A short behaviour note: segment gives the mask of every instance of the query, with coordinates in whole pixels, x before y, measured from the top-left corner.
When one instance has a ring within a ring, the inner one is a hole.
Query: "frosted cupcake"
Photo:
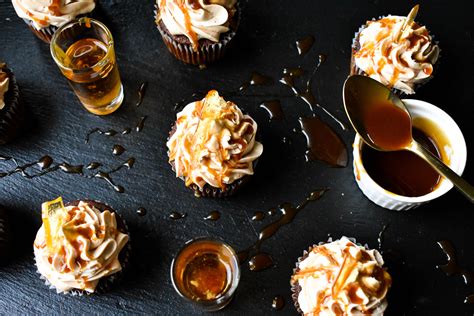
[[[19,133],[23,123],[24,117],[24,108],[20,98],[19,88],[13,73],[6,65],[0,61],[0,145],[10,142]]]
[[[250,116],[243,114],[237,105],[220,97],[217,91],[211,90],[204,99],[188,104],[182,111],[177,114],[177,119],[172,129],[167,143],[169,160],[177,176],[183,179],[186,186],[192,188],[197,196],[206,196],[221,197],[234,194],[254,173],[254,165],[263,152],[263,145],[256,140],[257,124]]]
[[[55,289],[59,293],[82,294],[90,294],[104,291],[119,278],[121,270],[128,262],[128,257],[130,249],[127,229],[125,224],[112,209],[105,204],[93,201],[76,201],[63,206],[60,198],[51,202],[43,203],[42,210],[43,224],[37,234],[34,244],[34,251],[37,269],[41,276],[50,287]]]
[[[155,21],[165,44],[170,52],[178,59],[188,64],[203,65],[215,62],[223,56],[229,44],[235,35],[239,22],[239,12],[237,4],[237,0],[157,0],[157,7]]]
[[[95,7],[95,0],[12,0],[13,5],[18,16],[23,19],[36,36],[48,44],[51,40],[52,36],[57,29],[64,24],[72,20],[78,16],[87,14],[93,11]]]
[[[386,295],[391,285],[391,277],[383,267],[384,262],[378,250],[371,250],[356,244],[345,236],[338,240],[313,246],[298,261],[291,280],[294,304],[299,313],[306,315],[360,315],[364,314],[375,315],[383,315],[387,305]]]
[[[359,31],[354,39],[352,49],[351,74],[362,74],[370,77],[397,91],[407,95],[415,93],[415,89],[432,78],[434,67],[438,60],[440,51],[426,27],[414,22],[408,25],[401,31],[407,17],[397,16],[387,16],[378,20],[368,21]]]

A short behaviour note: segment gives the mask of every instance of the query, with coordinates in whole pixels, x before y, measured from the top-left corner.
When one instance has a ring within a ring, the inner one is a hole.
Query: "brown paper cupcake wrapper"
[[[312,246],[308,247],[308,250],[303,251],[303,256],[299,257],[295,264],[295,268],[293,270],[293,275],[300,271],[300,262],[306,259],[313,249],[317,247],[322,245],[327,244],[340,239],[345,236],[341,236],[341,238],[335,239],[329,237],[327,241],[322,241]],[[296,310],[302,315],[304,314],[300,307],[298,300],[298,296],[301,290],[301,286],[296,282],[290,282],[291,286],[291,297],[295,306]],[[374,312],[373,315],[383,315],[383,311],[387,308],[387,301],[386,299],[375,309],[382,312],[378,314]],[[367,244],[363,245],[357,242],[358,241],[354,238],[345,237],[358,246],[363,247],[367,250],[371,250]]]
[[[194,195],[197,197],[202,197],[223,198],[231,196],[235,194],[251,179],[251,175],[245,175],[241,178],[236,180],[230,184],[228,184],[224,190],[212,186],[206,183],[202,190],[194,183],[187,187],[194,191]],[[169,133],[168,140],[176,131],[176,125],[174,122]],[[173,172],[177,173],[176,172],[174,161],[169,161],[172,168]],[[253,163],[253,169],[255,170],[258,160],[257,158]],[[185,181],[184,177],[180,177],[181,180]]]
[[[74,289],[64,292],[59,290],[53,285],[37,270],[37,273],[40,274],[40,279],[44,280],[44,282],[50,289],[54,289],[59,294],[68,294],[73,296],[94,295],[102,294],[108,292],[111,288],[119,283],[129,266],[129,259],[131,251],[131,247],[130,236],[128,242],[119,254],[119,259],[122,269],[118,272],[101,279],[100,279],[94,292],[89,292],[79,289]],[[102,212],[105,210],[113,211],[116,215],[117,223],[117,228],[123,233],[129,235],[129,230],[127,224],[117,212],[106,204],[95,200],[81,200],[91,205],[92,205]],[[81,201],[76,200],[68,203],[64,206],[76,205]]]
[[[237,14],[237,22],[235,30],[231,30],[226,33],[221,35],[219,42],[211,44],[199,45],[197,52],[193,49],[191,44],[187,44],[179,43],[173,39],[158,21],[158,15],[159,9],[155,4],[155,12],[154,10],[155,23],[160,33],[165,44],[172,55],[179,60],[188,64],[203,66],[215,62],[223,57],[236,33],[240,19],[240,8],[237,6],[236,16]]]
[[[9,88],[5,95],[5,104],[4,108],[0,110],[0,145],[5,144],[9,142],[18,135],[22,127],[24,118],[24,107],[21,101],[20,93],[18,84],[14,75],[8,68],[2,68],[2,70],[8,74],[9,78]]]
[[[58,28],[58,27],[51,25],[49,27],[38,29],[35,28],[31,20],[24,19],[25,22],[33,33],[40,39],[44,42],[48,44],[50,43],[53,35]]]
[[[360,49],[359,37],[361,32],[367,27],[367,22],[359,27],[358,31],[354,35],[352,42],[351,51],[350,75],[361,75],[368,76],[365,72],[356,65],[355,60],[355,53],[359,51]],[[438,45],[439,51],[439,55],[437,60],[435,64],[433,64],[433,73],[427,78],[419,82],[414,85],[414,89],[415,93],[411,94],[408,94],[401,90],[394,88],[390,89],[397,94],[402,97],[411,96],[415,94],[417,90],[431,80],[434,76],[439,66],[441,55],[441,50],[439,47],[439,42],[435,40],[435,36],[430,33],[433,42]],[[378,19],[372,18],[372,22],[389,16],[380,16]]]

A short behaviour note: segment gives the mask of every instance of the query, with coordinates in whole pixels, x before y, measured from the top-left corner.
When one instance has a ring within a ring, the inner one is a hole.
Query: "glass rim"
[[[113,37],[110,31],[105,24],[95,19],[87,17],[79,17],[81,18],[76,18],[64,24],[57,29],[54,33],[51,40],[50,45],[50,53],[53,59],[57,65],[61,68],[69,71],[78,72],[86,72],[90,71],[95,67],[99,66],[109,59],[114,43]],[[54,46],[55,45],[59,35],[61,33],[68,28],[74,25],[84,23],[84,24],[88,23],[96,25],[103,30],[106,35],[108,39],[108,43],[104,43],[107,49],[106,54],[97,62],[95,64],[85,68],[78,69],[66,66],[61,61],[58,57],[55,51]]]
[[[218,238],[208,237],[198,237],[189,240],[184,244],[173,258],[171,264],[170,270],[171,278],[172,283],[175,290],[181,297],[193,303],[205,306],[220,304],[231,298],[237,289],[240,282],[241,270],[240,265],[237,254],[233,248],[228,244]],[[229,289],[221,296],[213,300],[203,301],[205,300],[194,300],[187,296],[181,290],[177,284],[176,285],[175,275],[174,273],[177,260],[184,250],[192,244],[198,243],[198,242],[208,241],[220,244],[228,250],[236,263],[236,267],[234,276],[231,281]]]

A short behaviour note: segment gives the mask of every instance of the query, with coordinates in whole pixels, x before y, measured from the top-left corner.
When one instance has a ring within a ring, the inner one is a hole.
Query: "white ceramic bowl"
[[[411,115],[415,126],[423,130],[423,126],[418,126],[417,123],[421,122],[420,118],[423,118],[423,122],[430,121],[430,125],[440,131],[439,135],[443,135],[445,145],[440,150],[443,162],[459,175],[463,174],[467,159],[467,150],[464,137],[459,127],[449,115],[439,108],[429,103],[423,101],[412,99],[404,99],[403,101]],[[382,207],[393,210],[405,210],[412,209],[420,205],[437,198],[448,192],[453,186],[451,182],[443,178],[435,189],[428,194],[417,197],[408,197],[395,194],[386,190],[377,184],[368,174],[363,165],[361,158],[361,150],[363,141],[359,134],[356,134],[353,146],[353,166],[355,178],[359,187],[368,198],[376,204]]]

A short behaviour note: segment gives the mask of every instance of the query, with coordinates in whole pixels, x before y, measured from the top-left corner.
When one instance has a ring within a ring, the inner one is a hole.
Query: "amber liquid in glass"
[[[91,112],[98,115],[106,115],[112,113],[120,106],[123,96],[122,87],[114,52],[112,47],[108,50],[107,45],[98,39],[90,38],[85,38],[74,43],[66,50],[65,66],[75,70],[64,73],[73,89],[83,105]]]

